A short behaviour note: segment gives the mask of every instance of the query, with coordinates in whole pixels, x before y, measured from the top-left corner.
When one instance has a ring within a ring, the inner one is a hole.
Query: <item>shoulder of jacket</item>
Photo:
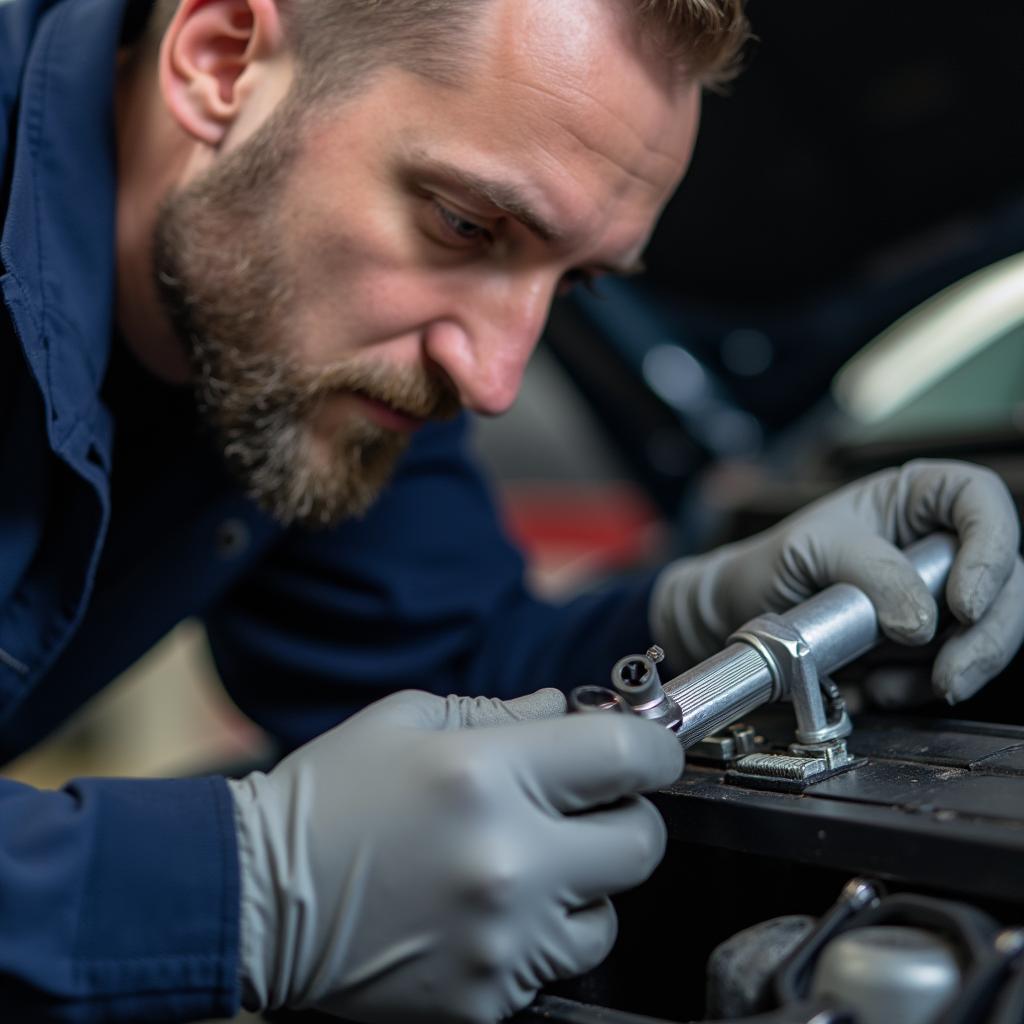
[[[16,116],[24,68],[40,21],[45,14],[59,0],[0,0],[0,110],[3,116],[4,131],[0,135],[0,168],[4,165],[13,134],[13,120]]]

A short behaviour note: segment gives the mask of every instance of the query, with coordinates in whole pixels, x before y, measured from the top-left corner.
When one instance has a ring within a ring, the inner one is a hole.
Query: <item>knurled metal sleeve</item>
[[[685,748],[718,731],[771,699],[775,685],[771,672],[763,656],[746,643],[734,643],[718,654],[672,680],[665,687],[667,694],[680,708],[683,721],[676,735]]]

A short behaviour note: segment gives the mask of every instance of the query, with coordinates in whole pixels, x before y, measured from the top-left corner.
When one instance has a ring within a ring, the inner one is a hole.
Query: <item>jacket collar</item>
[[[126,0],[63,0],[46,9],[30,0],[24,6],[39,16],[24,65],[9,201],[0,246],[0,256],[9,276],[4,289],[29,364],[44,395],[53,447],[57,450],[91,448],[94,455],[109,455],[110,423],[98,397],[110,350],[115,289],[115,250],[114,245],[116,178],[113,107],[116,60]]]

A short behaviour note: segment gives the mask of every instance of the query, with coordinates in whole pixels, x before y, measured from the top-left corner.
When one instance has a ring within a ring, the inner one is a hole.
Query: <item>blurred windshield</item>
[[[843,441],[848,444],[942,436],[961,437],[989,433],[1021,432],[1024,428],[1024,257],[1023,253],[979,271],[915,309],[849,362],[837,376],[832,390],[838,404],[851,422]]]

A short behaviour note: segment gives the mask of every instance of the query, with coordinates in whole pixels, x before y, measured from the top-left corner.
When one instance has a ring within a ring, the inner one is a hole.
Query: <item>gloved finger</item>
[[[540,720],[565,715],[567,708],[566,698],[562,692],[553,688],[543,688],[531,694],[505,701],[495,698],[459,696],[452,695],[447,698],[446,721],[445,728],[473,728],[507,724],[518,721]]]
[[[403,690],[381,699],[359,713],[359,717],[365,719],[387,720],[389,725],[435,731],[460,728],[509,724],[514,722],[565,716],[566,700],[562,692],[550,687],[529,695],[508,701],[484,697],[460,697],[454,695],[444,698],[423,691]]]
[[[674,735],[664,727],[636,716],[596,713],[576,715],[508,727],[488,737],[488,743],[506,745],[509,762],[518,762],[520,773],[530,776],[529,787],[535,799],[544,799],[557,812],[573,812],[612,803],[624,797],[666,786],[678,779],[683,767],[682,749]]]
[[[391,694],[367,706],[349,721],[359,720],[367,723],[386,723],[391,726],[432,730],[445,729],[449,712],[445,699],[423,691],[408,689]]]
[[[519,951],[511,950],[505,936],[499,935],[494,942],[475,942],[470,957],[477,962],[476,981],[467,975],[455,994],[458,1001],[457,1019],[471,1021],[492,1021],[498,1016],[505,1020],[532,1001],[538,989],[551,982],[577,976],[596,966],[607,957],[614,945],[618,931],[617,917],[610,900],[605,898],[577,910],[567,911],[556,904],[551,904],[542,924],[519,937],[515,944],[527,946]],[[504,992],[495,992],[495,978],[503,973],[510,958],[519,964],[510,985],[502,985]],[[504,1012],[496,1014],[496,998],[505,1002]]]
[[[599,965],[611,952],[618,934],[618,924],[616,914],[610,900],[606,897],[584,907],[566,914],[561,929],[561,934],[555,941],[547,943],[545,959],[548,968],[544,973],[546,982],[560,980],[581,974]]]
[[[955,616],[964,623],[977,622],[994,602],[1013,571],[1020,542],[1020,529],[1018,513],[1005,484],[995,473],[972,466],[972,471],[953,499],[950,510],[950,525],[958,532],[959,549],[951,570],[946,590],[947,601]]]
[[[1019,556],[1014,559],[1010,578],[986,613],[973,625],[960,627],[944,644],[935,660],[932,679],[935,690],[952,704],[969,698],[1004,668],[1024,641],[1024,565]]]
[[[649,800],[634,796],[611,807],[567,818],[560,831],[558,853],[571,905],[577,906],[636,887],[648,879],[664,856],[667,840],[667,830],[661,815]]]
[[[928,642],[935,633],[938,607],[918,573],[900,550],[877,534],[865,534],[849,538],[840,546],[828,552],[827,571],[829,582],[847,582],[861,589],[874,604],[882,632],[892,639],[905,644],[919,645]]]

